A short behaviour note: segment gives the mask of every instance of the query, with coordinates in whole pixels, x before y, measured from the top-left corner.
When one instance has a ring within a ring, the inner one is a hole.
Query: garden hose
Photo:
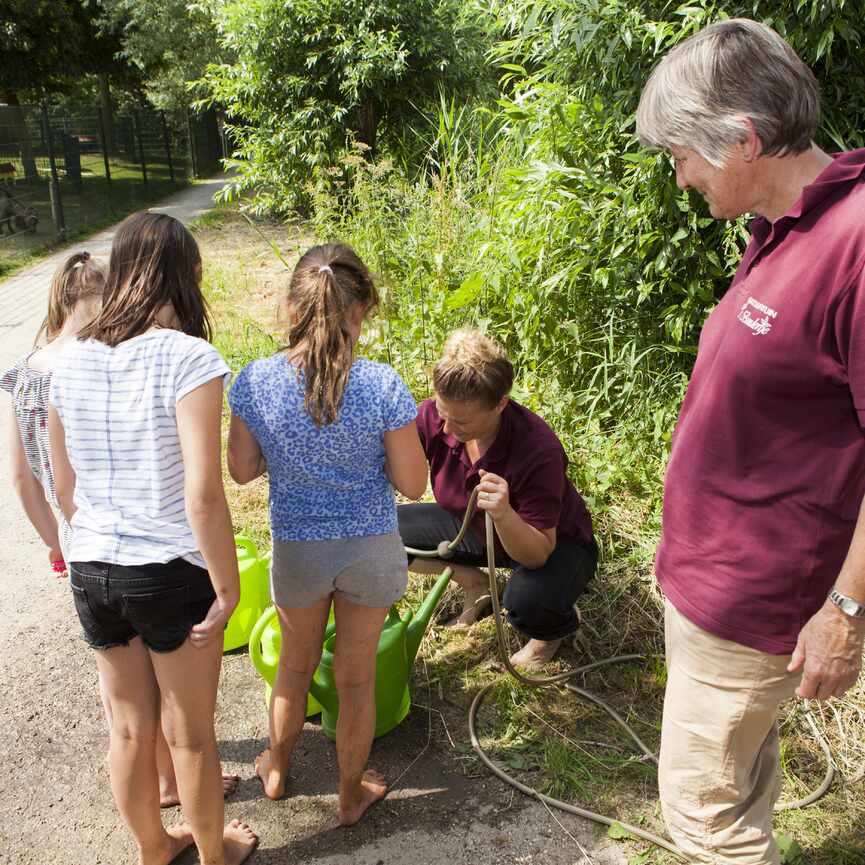
[[[495,527],[488,511],[485,515],[485,524],[490,596],[499,652],[502,663],[513,678],[525,685],[543,687],[560,684],[576,695],[599,706],[629,735],[643,755],[657,766],[658,758],[614,708],[595,694],[568,681],[577,676],[604,666],[644,658],[640,654],[621,655],[601,660],[551,676],[530,678],[519,671],[511,664],[503,616],[499,600],[495,555]],[[618,825],[632,835],[668,851],[683,861],[688,861],[672,841],[638,827],[548,796],[516,779],[493,761],[482,748],[476,732],[477,714],[484,698],[495,683],[490,683],[482,688],[474,697],[468,713],[468,725],[472,747],[482,762],[499,778],[518,790],[550,807],[558,809],[606,826]],[[835,771],[830,747],[817,725],[810,710],[806,710],[805,718],[826,759],[827,767],[824,778],[818,788],[799,800],[776,804],[775,811],[805,808],[820,799],[828,790],[833,782]],[[464,518],[457,536],[451,541],[442,541],[434,551],[419,550],[406,547],[406,552],[415,557],[449,559],[467,532],[476,506],[478,491],[475,487],[468,502]]]

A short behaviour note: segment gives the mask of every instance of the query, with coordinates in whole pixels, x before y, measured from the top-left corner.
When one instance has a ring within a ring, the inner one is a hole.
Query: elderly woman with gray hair
[[[677,425],[665,482],[663,529],[655,570],[665,593],[668,677],[662,732],[659,786],[667,828],[690,862],[725,865],[777,865],[780,856],[772,834],[772,810],[779,794],[778,706],[787,698],[826,699],[843,694],[858,678],[865,633],[865,432],[865,149],[830,156],[813,143],[821,103],[815,77],[778,34],[753,20],[734,19],[711,25],[675,48],[657,66],[644,89],[637,114],[637,132],[643,144],[672,154],[679,188],[699,191],[715,218],[732,219],[752,213],[751,238],[732,284],[704,325],[694,370]]]

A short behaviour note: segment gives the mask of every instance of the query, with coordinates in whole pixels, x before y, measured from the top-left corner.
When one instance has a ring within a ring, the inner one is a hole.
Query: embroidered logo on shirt
[[[742,305],[736,318],[748,327],[754,336],[768,334],[772,327],[773,321],[779,313],[751,296],[749,296],[748,300]],[[762,314],[762,317],[757,317],[756,313],[751,312],[751,308]]]

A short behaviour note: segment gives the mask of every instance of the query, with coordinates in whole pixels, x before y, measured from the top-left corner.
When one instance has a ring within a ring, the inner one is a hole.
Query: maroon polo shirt
[[[499,432],[487,452],[473,466],[466,452],[464,444],[445,433],[433,399],[427,399],[420,405],[416,422],[422,444],[430,465],[431,482],[436,502],[459,519],[463,518],[470,494],[480,481],[479,470],[483,469],[503,477],[508,482],[510,504],[523,520],[538,529],[557,528],[557,538],[575,538],[588,545],[592,538],[592,522],[584,502],[566,475],[568,461],[561,443],[547,424],[535,413],[510,399],[502,414]],[[478,508],[472,520],[472,528],[481,540],[485,539],[484,512]]]
[[[865,149],[838,155],[783,217],[773,224],[759,217],[752,224],[752,237],[729,290],[707,320],[702,332],[696,362],[675,433],[665,483],[662,537],[656,560],[657,578],[671,602],[682,614],[709,633],[772,654],[791,654],[801,628],[824,602],[846,556],[865,488]]]

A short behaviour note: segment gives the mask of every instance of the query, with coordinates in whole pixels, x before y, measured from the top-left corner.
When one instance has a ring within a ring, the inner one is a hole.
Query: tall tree
[[[373,151],[382,141],[403,134],[408,117],[417,118],[417,107],[435,98],[438,87],[462,88],[466,93],[477,80],[481,40],[474,38],[475,24],[463,14],[459,0],[209,0],[225,48],[235,60],[209,66],[205,82],[212,101],[227,108],[238,153],[239,189],[255,189],[264,208],[284,210],[303,197],[305,185],[326,173],[351,136]]]
[[[101,26],[105,31],[120,33],[119,57],[138,71],[150,101],[164,109],[184,108],[189,104],[191,84],[201,78],[208,63],[218,62],[224,54],[219,43],[217,31],[212,15],[204,6],[184,0],[99,0]]]
[[[121,44],[118,32],[100,25],[101,7],[93,0],[3,0],[0,10],[0,92],[8,103],[15,104],[23,97],[37,102],[50,95],[69,92],[79,86],[81,75],[123,72],[123,61],[118,59]]]

